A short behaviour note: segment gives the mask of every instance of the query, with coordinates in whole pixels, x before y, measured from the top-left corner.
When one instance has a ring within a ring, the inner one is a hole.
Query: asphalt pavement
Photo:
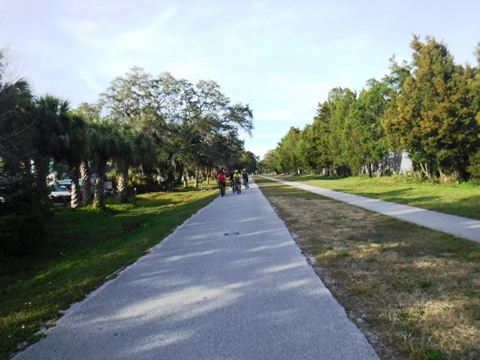
[[[292,186],[324,196],[353,205],[409,222],[476,242],[480,242],[480,221],[462,217],[419,208],[365,197],[331,190],[313,186],[297,182],[283,180],[266,176],[264,178]]]
[[[343,359],[378,359],[377,355],[362,333],[348,318],[344,310],[332,296],[307,262],[282,221],[278,217],[256,185],[252,183],[249,189],[236,196],[229,190],[226,196],[215,200],[192,217],[149,253],[67,311],[54,327],[46,331],[47,337],[17,355],[14,359],[156,359]]]

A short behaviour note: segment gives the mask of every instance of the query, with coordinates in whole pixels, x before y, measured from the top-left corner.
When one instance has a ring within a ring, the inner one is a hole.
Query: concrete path
[[[250,188],[235,196],[230,190],[224,198],[218,198],[186,222],[151,252],[69,310],[47,334],[46,338],[17,355],[14,359],[169,359],[343,359],[378,359],[373,349],[308,264],[286,228],[254,183]]]
[[[365,197],[335,191],[300,183],[262,176],[267,179],[279,182],[324,196],[386,215],[423,226],[477,242],[480,242],[480,221],[423,209]]]

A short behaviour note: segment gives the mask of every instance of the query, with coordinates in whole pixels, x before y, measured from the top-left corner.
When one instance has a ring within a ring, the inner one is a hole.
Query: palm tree
[[[156,155],[155,144],[151,136],[139,126],[129,123],[120,123],[117,132],[119,143],[118,151],[114,158],[119,171],[117,187],[118,197],[118,202],[123,203],[127,202],[127,193],[128,173],[130,168],[140,166],[146,167],[150,169],[154,168]]]
[[[115,161],[119,171],[117,186],[118,198],[118,203],[123,203],[127,202],[127,193],[128,173],[129,167],[137,165],[138,161],[137,159],[138,155],[136,146],[134,140],[134,128],[131,124],[123,122],[125,123],[120,123],[117,129],[118,143],[117,151],[114,157],[114,161]]]
[[[82,180],[82,188],[83,204],[84,206],[89,205],[92,201],[92,195],[91,186],[92,184],[90,171],[91,155],[91,143],[89,137],[90,132],[86,131],[86,140],[82,152],[82,159],[80,163],[80,176]],[[100,105],[96,104],[90,104],[83,101],[75,110],[76,113],[81,115],[86,123],[88,128],[93,121],[99,121],[101,109]]]
[[[115,154],[118,154],[119,143],[117,131],[118,124],[110,120],[106,119],[102,120],[100,119],[92,122],[88,130],[88,135],[92,157],[96,167],[95,190],[93,205],[97,208],[104,208],[104,180],[106,169],[107,161],[111,159]]]
[[[143,131],[143,128],[137,127],[134,133],[134,140],[137,151],[137,166],[141,166],[144,174],[152,176],[153,170],[157,164],[157,151],[155,142],[151,135],[147,132]]]
[[[80,206],[80,199],[82,192],[82,190],[79,185],[80,169],[82,160],[84,156],[87,141],[86,136],[86,123],[84,117],[79,112],[72,112],[70,116],[69,133],[68,131],[69,138],[68,147],[65,152],[64,157],[68,167],[72,174],[72,186],[71,207],[76,208]]]
[[[68,131],[70,120],[68,112],[69,108],[68,102],[52,96],[48,95],[44,97],[41,97],[35,101],[36,115],[34,124],[35,132],[34,145],[40,157],[34,164],[37,182],[37,185],[40,189],[46,187],[46,181],[49,171],[50,162],[53,157],[57,162],[61,160],[63,155],[68,147],[69,139]],[[48,197],[44,196],[44,201],[48,202]]]
[[[86,130],[87,134],[85,143],[83,148],[81,161],[80,164],[80,174],[82,182],[82,195],[83,205],[85,206],[90,204],[92,199],[91,188],[91,176],[90,172],[91,152],[91,146],[88,134],[88,130]],[[84,102],[77,107],[75,111],[78,114],[83,117],[87,127],[88,128],[92,122],[96,121],[100,121],[100,107],[96,104],[90,104]]]
[[[5,62],[1,48],[0,51],[0,254],[14,253],[19,254],[37,244],[45,233],[47,220],[49,216],[47,197],[48,193],[47,184],[44,178],[42,186],[35,186],[36,179],[35,174],[32,170],[31,162],[39,163],[40,159],[35,145],[36,133],[34,99],[27,82],[22,79],[10,82],[3,77]]]
[[[89,163],[90,153],[90,145],[88,140],[85,145],[84,151],[80,165],[80,175],[82,182],[82,201],[84,206],[91,204],[91,200],[92,196],[91,191],[91,179]]]

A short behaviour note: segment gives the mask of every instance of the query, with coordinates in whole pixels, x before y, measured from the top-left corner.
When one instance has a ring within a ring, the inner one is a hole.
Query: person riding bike
[[[248,173],[245,168],[244,170],[243,168],[242,177],[243,179],[243,183],[246,189],[248,189],[249,188],[248,183],[249,174]]]
[[[230,172],[229,176],[231,188],[233,189],[234,185],[234,173],[232,172]]]
[[[222,198],[225,194],[226,178],[226,175],[222,169],[221,169],[218,174],[217,176],[217,180],[221,194]]]
[[[239,171],[237,170],[235,170],[233,174],[234,182],[234,184],[235,185],[238,186],[238,189],[240,193],[241,185],[241,175]],[[236,190],[236,187],[234,186],[234,191]]]

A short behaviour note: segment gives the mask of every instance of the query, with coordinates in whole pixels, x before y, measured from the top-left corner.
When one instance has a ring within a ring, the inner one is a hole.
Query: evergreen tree
[[[411,44],[413,51],[413,74],[405,80],[400,96],[395,99],[395,103],[388,112],[383,124],[390,137],[396,138],[401,149],[408,151],[410,158],[421,166],[425,174],[430,177],[437,171],[445,170],[449,164],[455,169],[460,179],[468,178],[467,168],[469,155],[478,148],[478,135],[480,129],[471,110],[471,98],[468,94],[468,84],[474,73],[470,68],[464,68],[455,64],[445,44],[437,42],[434,38],[426,37],[426,43],[422,43],[416,35]]]
[[[359,173],[364,165],[370,177],[372,176],[372,165],[377,164],[387,152],[385,137],[381,121],[388,103],[387,97],[389,90],[386,84],[373,79],[368,82],[369,89],[361,91],[357,102],[352,105],[345,126],[344,134],[347,150],[345,155],[348,163],[353,173]]]

